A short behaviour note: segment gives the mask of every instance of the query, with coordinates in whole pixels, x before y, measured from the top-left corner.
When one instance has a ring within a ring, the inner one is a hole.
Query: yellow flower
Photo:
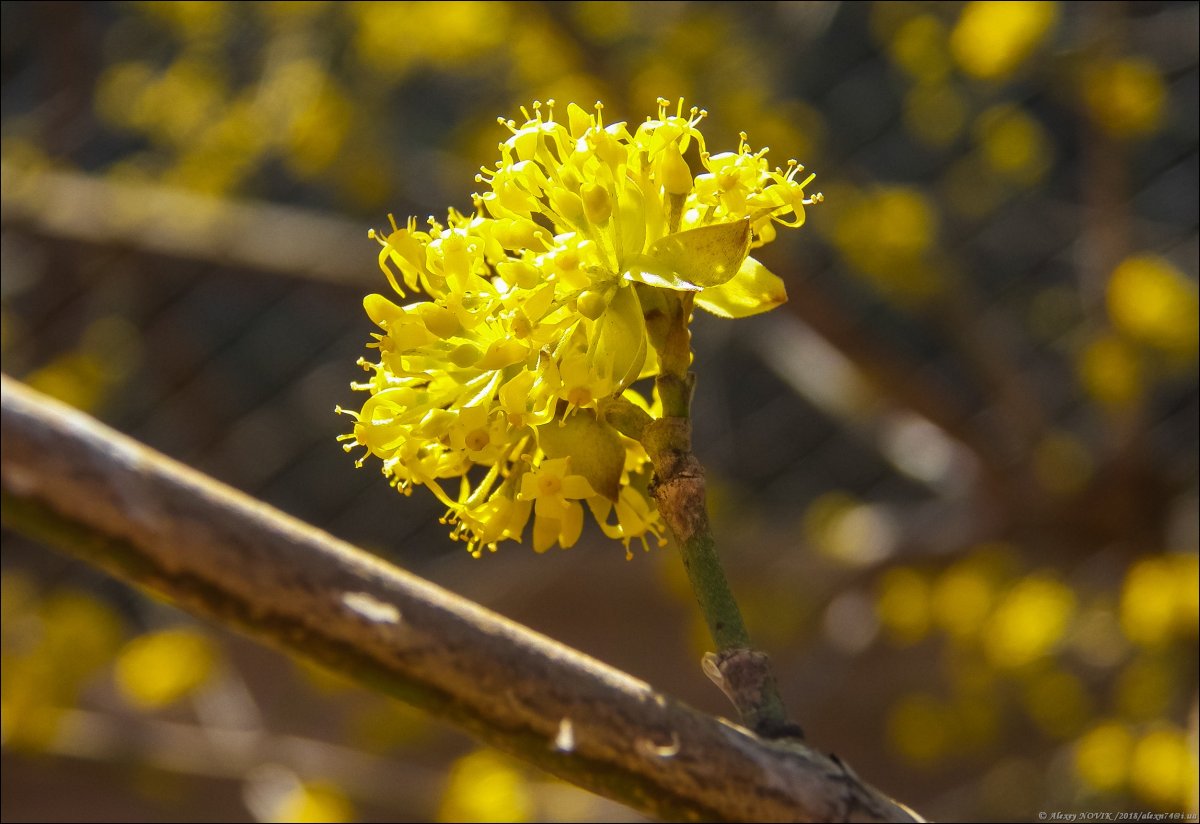
[[[482,406],[472,406],[460,410],[457,420],[448,432],[451,448],[464,452],[471,461],[481,464],[493,463],[499,456],[499,452],[507,442],[507,424],[503,417],[494,417],[490,423],[488,410]]]
[[[810,199],[796,161],[772,170],[763,151],[751,152],[744,134],[736,152],[709,155],[699,125],[706,113],[660,100],[657,115],[632,128],[624,122],[605,124],[600,103],[592,114],[571,103],[565,123],[555,121],[553,101],[524,112],[524,123],[500,120],[509,133],[494,169],[482,169],[472,215],[450,210],[444,223],[431,219],[423,230],[414,219],[373,236],[380,244],[379,265],[397,297],[420,291],[428,297],[403,305],[379,294],[363,300],[368,315],[380,330],[369,347],[379,352],[377,362],[360,361],[370,378],[354,387],[372,394],[355,417],[345,448],[363,447],[382,461],[383,474],[403,493],[424,484],[449,508],[445,520],[474,555],[504,539],[520,540],[532,509],[534,550],[573,545],[582,531],[582,500],[586,499],[606,533],[625,542],[664,533],[648,489],[648,463],[641,445],[619,434],[596,413],[597,404],[623,397],[654,413],[630,388],[635,381],[655,375],[659,364],[645,316],[663,301],[657,290],[694,293],[696,305],[724,317],[743,317],[771,309],[786,300],[784,284],[748,253],[775,237],[775,225],[801,226]],[[449,494],[441,482],[457,477],[458,495]],[[617,525],[605,521],[615,508]]]
[[[543,460],[539,467],[522,476],[519,500],[534,502],[535,523],[533,533],[533,548],[539,553],[548,550],[557,540],[565,550],[577,541],[582,529],[582,508],[577,500],[593,497],[596,493],[583,475],[569,474],[569,458]]]

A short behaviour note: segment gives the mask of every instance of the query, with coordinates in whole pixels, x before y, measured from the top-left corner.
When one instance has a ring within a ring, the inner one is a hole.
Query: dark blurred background
[[[3,150],[2,344],[3,370],[222,480],[719,715],[731,711],[698,669],[706,638],[677,558],[668,550],[634,557],[590,527],[577,547],[540,557],[516,544],[476,561],[448,538],[431,494],[400,498],[371,467],[359,471],[334,438],[349,427],[332,409],[362,402],[349,388],[372,329],[361,296],[384,288],[367,227],[469,206],[477,169],[494,163],[506,118],[534,99],[605,103],[606,120],[643,120],[659,95],[704,106],[709,150],[736,150],[739,130],[779,164],[794,156],[814,172],[827,201],[758,256],[787,281],[789,304],[746,322],[696,318],[697,449],[708,470],[717,538],[756,641],[774,657],[788,704],[813,741],[930,818],[1016,820],[1055,810],[1197,811],[1197,513],[1198,7],[1196,3],[216,3],[2,3],[0,54]],[[392,701],[353,688],[111,582],[78,563],[3,533],[2,796],[4,820],[640,820],[627,810],[550,779]]]

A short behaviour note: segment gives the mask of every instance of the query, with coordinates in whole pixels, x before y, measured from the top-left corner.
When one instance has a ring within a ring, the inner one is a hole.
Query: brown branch
[[[321,213],[257,201],[243,201],[197,194],[183,189],[148,183],[126,183],[74,172],[27,169],[6,162],[2,166],[3,226],[22,226],[39,235],[107,245],[124,245],[138,250],[335,283],[363,283],[377,251],[361,225]]]
[[[66,550],[131,583],[153,590],[193,613],[231,627],[421,707],[488,742],[583,787],[655,816],[684,820],[825,821],[912,821],[916,815],[863,783],[839,761],[794,742],[767,742],[732,724],[704,715],[628,676],[384,562],[169,459],[4,376],[0,452],[4,524]]]

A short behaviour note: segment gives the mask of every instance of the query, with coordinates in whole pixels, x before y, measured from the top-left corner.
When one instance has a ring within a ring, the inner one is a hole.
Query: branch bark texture
[[[175,462],[4,376],[0,436],[4,525],[76,555],[126,581],[161,594],[194,614],[241,630],[266,643],[334,669],[370,687],[393,694],[571,782],[655,816],[681,820],[775,821],[912,821],[920,818],[859,780],[844,764],[794,741],[765,742],[740,727],[696,711],[637,680],[420,579]]]

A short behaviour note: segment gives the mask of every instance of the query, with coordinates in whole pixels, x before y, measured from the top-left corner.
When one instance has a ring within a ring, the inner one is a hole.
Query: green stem
[[[718,651],[749,647],[750,641],[740,610],[721,566],[706,509],[706,494],[703,471],[690,449],[690,422],[684,417],[667,417],[654,421],[647,427],[644,444],[655,466],[656,481],[654,493],[674,543],[679,549],[694,593]]]
[[[691,292],[667,297],[667,325],[659,345],[660,371],[656,384],[664,415],[641,428],[641,438],[655,469],[653,493],[674,545],[679,549],[694,594],[719,653],[706,663],[706,670],[736,705],[746,726],[771,737],[799,734],[799,728],[789,722],[766,656],[753,649],[740,610],[721,565],[707,513],[704,470],[692,452],[690,410],[695,378],[689,369],[691,359],[689,323],[693,300]]]

